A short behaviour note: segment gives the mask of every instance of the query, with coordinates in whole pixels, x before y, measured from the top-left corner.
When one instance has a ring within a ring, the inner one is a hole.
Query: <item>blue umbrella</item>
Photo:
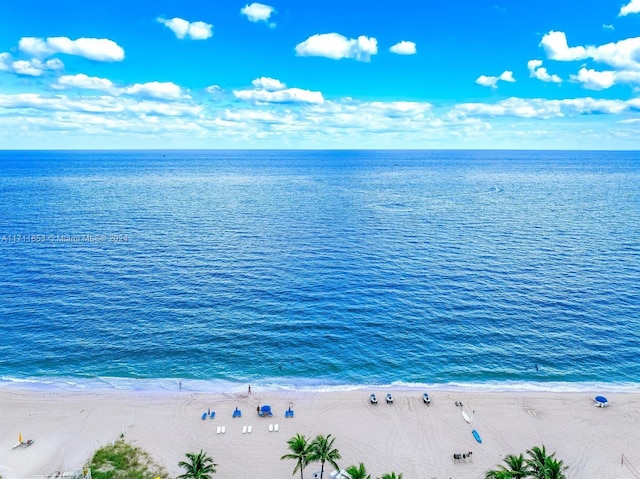
[[[602,403],[607,403],[608,401],[605,397],[601,396],[596,396],[595,399],[597,402]]]

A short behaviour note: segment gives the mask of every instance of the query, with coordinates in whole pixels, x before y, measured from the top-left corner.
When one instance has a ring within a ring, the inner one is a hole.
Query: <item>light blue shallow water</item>
[[[574,388],[609,385],[634,389],[640,384],[640,153],[632,152],[348,151],[11,152],[0,153],[0,386],[160,388],[223,389],[246,388],[246,383],[275,388],[343,388],[375,384],[481,386],[496,388]]]

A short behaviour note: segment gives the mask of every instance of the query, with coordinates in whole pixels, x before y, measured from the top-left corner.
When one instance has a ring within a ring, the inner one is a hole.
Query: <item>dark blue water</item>
[[[606,383],[618,387],[637,387],[640,376],[640,153],[631,152],[349,151],[4,152],[0,154],[0,384],[65,385],[69,387],[174,387],[179,380],[192,389],[244,389],[248,382],[266,387],[320,388],[380,384],[556,388]]]

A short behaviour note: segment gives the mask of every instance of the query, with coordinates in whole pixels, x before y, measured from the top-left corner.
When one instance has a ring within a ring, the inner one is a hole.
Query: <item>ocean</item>
[[[640,152],[511,151],[0,151],[0,388],[23,387],[81,390],[87,389],[241,391],[251,388],[321,390],[379,387],[566,390],[601,389],[638,390],[640,383]]]

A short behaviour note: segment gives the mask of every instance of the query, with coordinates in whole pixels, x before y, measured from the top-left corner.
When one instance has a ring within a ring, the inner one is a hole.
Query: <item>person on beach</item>
[[[249,384],[248,389],[248,393],[250,396],[251,392],[251,387]]]

